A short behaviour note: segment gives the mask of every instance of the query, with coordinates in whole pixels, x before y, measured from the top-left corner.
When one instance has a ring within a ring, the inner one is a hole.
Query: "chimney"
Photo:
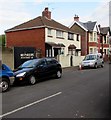
[[[78,15],[75,15],[74,17],[74,21],[77,21],[78,23],[79,19]]]
[[[51,13],[48,9],[48,7],[46,7],[42,13],[43,18],[44,17],[48,17],[46,18],[51,19]]]
[[[98,27],[101,28],[101,25],[99,23]]]

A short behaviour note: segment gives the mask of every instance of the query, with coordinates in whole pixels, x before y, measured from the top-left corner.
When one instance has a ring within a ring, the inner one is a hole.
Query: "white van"
[[[104,67],[104,63],[103,58],[101,53],[98,53],[94,54],[89,54],[85,56],[85,57],[81,63],[79,67],[84,68],[89,67],[98,68],[99,66]]]

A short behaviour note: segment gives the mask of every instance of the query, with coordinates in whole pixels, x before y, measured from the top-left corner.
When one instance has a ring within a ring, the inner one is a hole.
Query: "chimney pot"
[[[79,16],[75,14],[74,18],[75,19],[73,20],[78,22],[79,20]]]
[[[46,7],[42,13],[42,16],[47,18],[50,19],[51,19],[51,13],[48,9],[48,7]]]

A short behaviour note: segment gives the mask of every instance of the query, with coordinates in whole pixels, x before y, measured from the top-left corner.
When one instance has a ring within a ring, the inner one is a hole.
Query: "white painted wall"
[[[60,55],[57,57],[57,59],[60,63],[62,67],[63,68],[68,67],[72,67],[70,65],[70,61],[71,55],[66,56]],[[79,65],[84,58],[86,56],[73,56],[73,66],[79,66]]]
[[[68,40],[68,33],[66,32],[64,32],[64,37],[63,35],[64,39],[62,39],[56,38],[56,30],[52,29],[52,35],[51,36],[53,37],[48,37],[48,28],[45,28],[45,42],[52,42],[57,43],[55,44],[61,43],[65,45],[65,49],[64,53],[65,57],[68,53],[68,47],[70,44],[74,44],[76,47],[76,49],[81,49],[81,37],[79,34],[79,41],[76,40],[76,34],[74,34],[74,40]]]

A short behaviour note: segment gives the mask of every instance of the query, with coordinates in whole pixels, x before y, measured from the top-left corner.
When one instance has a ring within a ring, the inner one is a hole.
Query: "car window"
[[[100,58],[97,54],[97,59],[101,59]]]
[[[5,70],[5,66],[3,64],[2,66],[2,70]]]
[[[46,65],[46,61],[45,60],[41,60],[39,63],[39,65]]]
[[[25,62],[20,66],[18,67],[21,68],[31,68],[35,67],[39,60],[35,59],[37,60],[30,60]]]
[[[53,59],[47,59],[47,64],[57,64],[57,61]]]
[[[86,60],[95,60],[96,59],[96,55],[88,55],[83,59]]]

